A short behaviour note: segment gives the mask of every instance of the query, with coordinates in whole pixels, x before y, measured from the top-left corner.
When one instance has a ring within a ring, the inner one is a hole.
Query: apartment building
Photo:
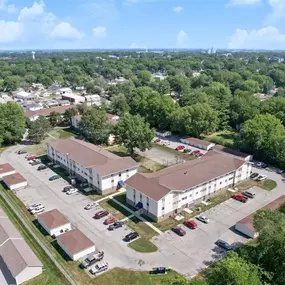
[[[131,157],[120,157],[105,150],[102,147],[73,138],[68,139],[64,139],[53,142],[47,144],[47,152],[49,159],[58,164],[69,172],[70,176],[73,176],[82,181],[88,183],[90,187],[94,189],[101,194],[105,194],[116,190],[118,186],[124,184],[124,181],[136,174],[138,165]]]
[[[201,158],[194,160],[185,162],[154,173],[138,173],[130,178],[126,181],[127,197],[127,203],[138,206],[143,210],[144,214],[148,216],[155,221],[160,221],[170,217],[179,213],[185,208],[190,208],[203,200],[207,200],[212,195],[218,191],[233,186],[237,183],[248,178],[251,172],[251,163],[243,158],[236,157],[226,154],[210,151]]]

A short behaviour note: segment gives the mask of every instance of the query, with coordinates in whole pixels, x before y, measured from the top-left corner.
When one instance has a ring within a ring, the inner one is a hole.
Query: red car
[[[106,225],[109,225],[115,222],[116,220],[116,218],[114,217],[110,217],[108,218],[104,221],[105,226]]]
[[[27,159],[29,161],[35,160],[37,157],[35,156],[28,156]]]
[[[191,155],[194,156],[198,156],[200,153],[200,151],[198,150],[196,150],[192,152]]]
[[[161,140],[158,138],[154,140],[154,143],[159,143]]]
[[[177,146],[175,150],[179,151],[183,151],[185,147],[186,146],[180,145],[178,146]]]
[[[184,220],[184,225],[192,229],[196,229],[197,227],[197,225],[195,221],[191,220]]]
[[[232,196],[232,198],[241,202],[246,203],[248,200],[248,198],[243,196],[242,194],[238,193],[234,193]]]
[[[97,212],[94,216],[95,219],[100,219],[107,216],[109,214],[108,211],[101,211]]]

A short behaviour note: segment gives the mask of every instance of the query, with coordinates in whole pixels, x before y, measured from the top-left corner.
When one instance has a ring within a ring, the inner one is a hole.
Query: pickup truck
[[[88,255],[86,259],[82,261],[82,263],[80,265],[81,268],[85,269],[99,261],[101,261],[104,257],[104,252],[102,251],[101,251]]]

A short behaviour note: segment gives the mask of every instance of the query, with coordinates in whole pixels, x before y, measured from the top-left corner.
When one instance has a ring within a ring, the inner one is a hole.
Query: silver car
[[[198,220],[204,223],[208,224],[210,221],[211,220],[207,217],[203,215],[201,215],[197,217]]]

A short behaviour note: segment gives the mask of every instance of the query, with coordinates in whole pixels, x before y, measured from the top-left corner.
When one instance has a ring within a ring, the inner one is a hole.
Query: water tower
[[[33,50],[32,55],[32,59],[35,60],[35,52]]]

